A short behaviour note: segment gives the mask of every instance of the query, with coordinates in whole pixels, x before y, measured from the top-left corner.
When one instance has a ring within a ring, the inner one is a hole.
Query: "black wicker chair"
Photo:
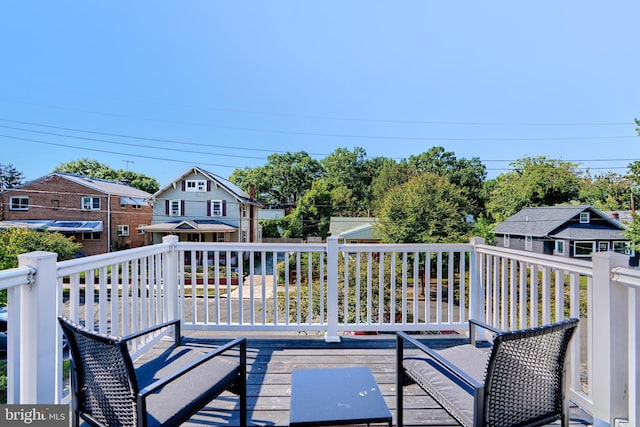
[[[97,333],[87,329],[61,316],[58,320],[69,343],[72,362],[73,425],[77,426],[81,418],[93,426],[176,426],[187,420],[224,391],[228,390],[239,395],[240,425],[247,426],[246,389],[246,338],[239,338],[229,342],[212,351],[204,352],[191,346],[180,345],[180,324],[178,320],[164,323],[124,337],[115,337]],[[151,357],[148,353],[134,363],[129,352],[129,345],[133,339],[170,327],[174,328],[175,343],[156,357]],[[230,352],[231,348],[239,348],[239,358]]]
[[[415,382],[456,419],[461,425],[477,427],[484,426],[506,427],[511,426],[541,426],[560,419],[563,426],[569,426],[568,402],[565,395],[565,358],[569,342],[578,324],[578,319],[570,319],[547,326],[504,332],[477,321],[469,321],[471,343],[435,351],[403,332],[397,333],[397,426],[403,426],[403,386]],[[495,335],[490,349],[480,349],[475,344],[475,326],[492,331]],[[407,357],[404,353],[405,342],[410,343],[424,353],[416,357]]]

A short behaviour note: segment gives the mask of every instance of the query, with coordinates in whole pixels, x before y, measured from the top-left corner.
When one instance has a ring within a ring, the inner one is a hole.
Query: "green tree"
[[[453,184],[459,187],[462,192],[472,205],[472,210],[470,213],[476,216],[484,210],[485,201],[482,197],[482,193],[483,184],[486,178],[486,168],[481,162],[479,158],[466,159],[464,158],[458,159],[453,152],[445,151],[444,147],[433,147],[427,151],[418,155],[410,156],[407,163],[419,174],[427,172],[446,177]]]
[[[581,203],[589,204],[602,211],[625,210],[629,210],[631,202],[632,181],[627,177],[611,172],[593,177],[587,172],[586,176],[580,179],[579,199]]]
[[[158,191],[160,186],[156,179],[139,173],[121,169],[114,169],[98,161],[85,158],[80,160],[63,163],[56,167],[52,172],[60,172],[71,173],[89,177],[117,182],[127,180],[131,186],[138,189],[152,194]]]
[[[320,161],[326,174],[326,178],[334,193],[334,206],[340,215],[347,215],[356,216],[366,214],[371,205],[372,193],[372,183],[381,164],[379,159],[366,159],[366,152],[363,148],[357,147],[350,151],[345,148],[339,148]]]
[[[577,169],[577,164],[542,157],[528,157],[515,161],[510,165],[514,168],[511,172],[502,174],[497,177],[486,206],[487,214],[497,222],[502,221],[527,206],[551,206],[565,203],[569,203],[578,199],[580,184]]]
[[[229,180],[247,192],[250,185],[255,185],[257,198],[267,205],[295,205],[300,198],[309,190],[314,181],[325,175],[321,164],[304,152],[288,153],[282,154],[272,154],[267,158],[268,162],[265,166],[253,168],[236,169],[230,176]]]
[[[411,177],[416,176],[416,172],[414,168],[410,167],[406,160],[404,160],[397,162],[392,159],[384,159],[377,173],[372,182],[372,190],[373,204],[374,208],[382,202],[390,190],[397,186],[406,183]]]
[[[447,243],[464,241],[468,236],[471,226],[468,220],[472,207],[460,188],[450,182],[448,178],[431,173],[424,173],[410,180],[406,183],[391,189],[376,213],[379,222],[375,229],[381,238],[388,243]]]
[[[331,187],[327,180],[318,180],[313,183],[311,188],[299,201],[295,209],[289,216],[290,225],[296,225],[290,229],[290,234],[286,237],[300,237],[305,238],[309,236],[318,236],[326,238],[329,231],[330,218],[334,213],[333,203],[334,197]]]
[[[20,186],[23,182],[24,178],[23,174],[19,171],[11,164],[4,165],[0,163],[0,191],[2,191]]]
[[[18,255],[34,251],[43,251],[54,252],[58,254],[58,261],[61,261],[73,258],[78,252],[82,245],[70,239],[59,233],[37,231],[21,228],[10,228],[5,230],[0,230],[0,270],[14,268],[18,266]],[[6,291],[0,292],[0,305],[6,305]]]

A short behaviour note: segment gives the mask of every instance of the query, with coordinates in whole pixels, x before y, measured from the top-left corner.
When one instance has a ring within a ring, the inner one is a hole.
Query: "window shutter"
[[[211,191],[211,181],[207,180],[207,192]]]
[[[184,192],[186,188],[186,181],[184,180],[183,179],[181,183],[182,191]]]
[[[181,215],[184,216],[185,216],[185,201],[183,200],[182,199],[180,203],[181,209]]]
[[[165,214],[168,216],[170,213],[170,202],[171,201],[167,200],[165,202]]]
[[[223,200],[222,203],[222,216],[226,216],[226,200]]]
[[[209,199],[207,202],[207,216],[211,216],[211,205],[212,203]]]

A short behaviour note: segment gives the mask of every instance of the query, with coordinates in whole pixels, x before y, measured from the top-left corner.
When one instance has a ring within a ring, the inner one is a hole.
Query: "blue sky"
[[[235,168],[262,166],[270,153],[305,151],[319,159],[339,148],[363,147],[368,155],[402,159],[440,145],[460,158],[478,157],[486,164],[490,178],[507,170],[511,161],[527,156],[543,156],[576,162],[596,175],[609,170],[623,174],[631,161],[640,160],[640,148],[634,118],[640,118],[640,25],[640,4],[637,0],[603,1],[330,1],[166,1],[54,2],[25,0],[0,4],[0,164],[14,164],[29,180],[45,175],[61,163],[86,158],[153,176],[162,186],[195,164],[227,178]]]

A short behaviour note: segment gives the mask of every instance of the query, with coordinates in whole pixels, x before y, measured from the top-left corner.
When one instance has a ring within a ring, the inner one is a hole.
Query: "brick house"
[[[159,243],[164,235],[176,234],[182,241],[211,242],[261,242],[261,229],[257,219],[260,205],[255,199],[255,194],[248,194],[226,179],[198,167],[193,167],[162,188],[151,197],[153,208],[153,224],[143,227],[146,236],[152,235],[153,243]]]
[[[82,254],[93,255],[122,249],[139,247],[145,245],[145,238],[139,227],[150,223],[153,215],[152,208],[146,200],[150,194],[126,184],[65,173],[56,172],[26,183],[19,187],[1,192],[0,218],[0,229],[19,227],[60,232],[73,238],[82,245]]]

